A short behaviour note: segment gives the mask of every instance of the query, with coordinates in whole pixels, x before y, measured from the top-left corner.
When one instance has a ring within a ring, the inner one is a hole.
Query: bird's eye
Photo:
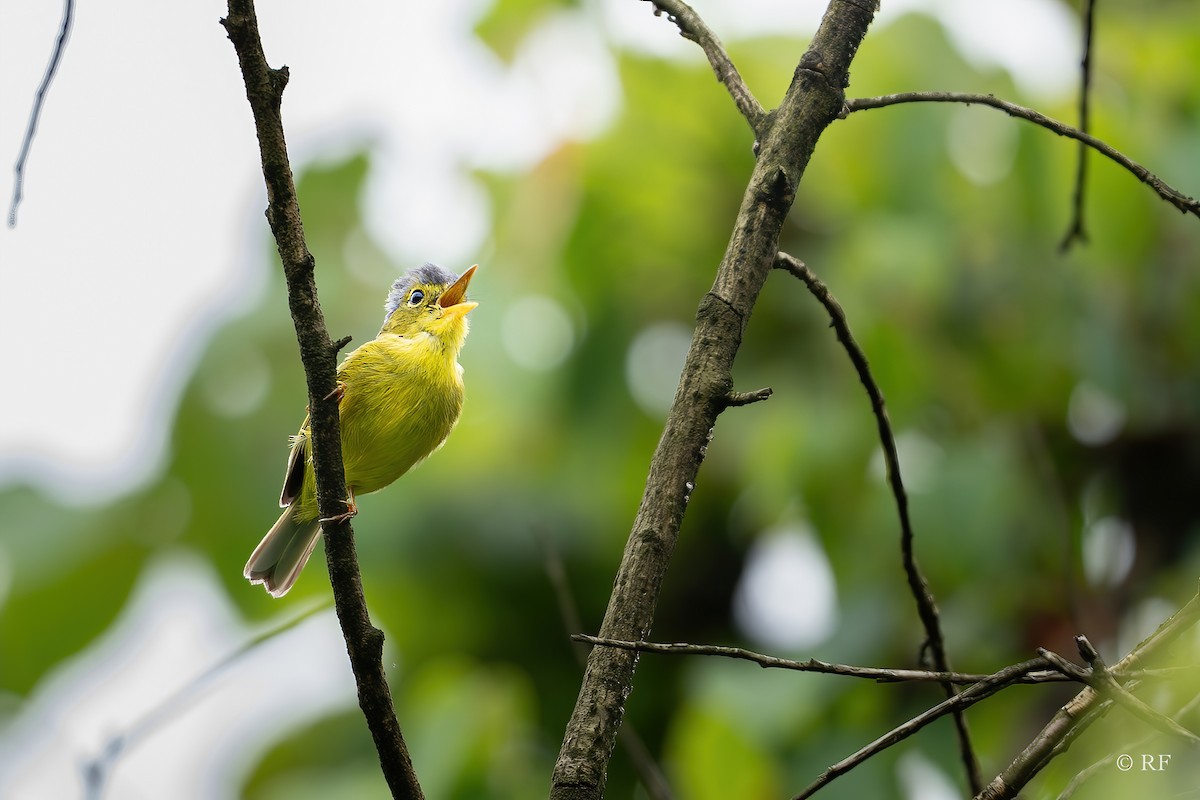
[[[408,301],[408,305],[412,306],[416,306],[423,302],[425,295],[423,291],[415,288],[409,296]]]

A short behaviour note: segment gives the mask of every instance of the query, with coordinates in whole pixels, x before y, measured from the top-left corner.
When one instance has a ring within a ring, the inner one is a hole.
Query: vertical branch
[[[916,559],[914,548],[915,536],[908,508],[908,500],[902,479],[897,448],[882,392],[871,374],[866,356],[852,335],[843,308],[806,264],[783,252],[776,255],[775,267],[785,270],[801,280],[827,311],[838,339],[846,351],[869,397],[876,420],[885,461],[888,481],[894,497],[900,523],[902,564],[910,590],[915,600],[926,638],[922,650],[931,655],[935,671],[950,672],[951,668],[945,647],[936,601]],[[982,774],[971,741],[963,707],[953,706],[953,715],[960,751],[972,793],[977,794],[982,788]],[[953,698],[957,691],[949,680],[940,683],[947,698]]]
[[[334,396],[337,351],[344,341],[336,344],[330,340],[318,300],[314,276],[315,262],[307,246],[287,151],[280,110],[283,91],[288,79],[288,68],[270,69],[263,52],[253,0],[228,0],[229,16],[221,21],[237,53],[255,123],[268,199],[266,215],[277,244],[287,284],[289,301],[307,381],[318,508],[323,519],[336,518],[344,509],[344,500],[348,496],[342,461],[338,405]],[[359,703],[375,743],[384,775],[394,798],[423,798],[395,713],[382,662],[383,634],[371,624],[362,588],[352,530],[348,521],[324,524],[327,560],[337,613],[357,686]]]
[[[718,414],[726,407],[732,384],[731,370],[747,321],[773,263],[782,226],[794,200],[796,189],[822,131],[841,114],[851,61],[873,17],[876,3],[832,0],[807,52],[802,56],[790,86],[765,135],[726,250],[713,285],[700,302],[695,330],[664,430],[651,461],[644,492],[615,581],[599,635],[609,639],[646,640],[651,628],[657,600],[677,539],[683,515]],[[589,656],[576,706],[566,729],[554,771],[550,796],[554,800],[599,800],[603,793],[609,761],[633,681],[637,654],[613,648],[594,648]]]
[[[25,166],[37,129],[44,101],[50,85],[57,73],[73,24],[74,0],[65,0],[64,12],[54,50],[42,80],[36,92],[27,127],[14,169],[14,183],[7,223],[9,228],[16,228],[17,212],[23,196],[23,190]]]
[[[1086,185],[1088,146],[1080,141],[1072,208],[1072,220],[1067,232],[1059,246],[1059,252],[1066,252],[1076,241],[1086,244],[1087,236],[1084,221],[1084,207],[1086,192]],[[1089,130],[1090,117],[1091,63],[1095,0],[1084,0],[1084,34],[1079,105],[1079,130],[1086,134]]]

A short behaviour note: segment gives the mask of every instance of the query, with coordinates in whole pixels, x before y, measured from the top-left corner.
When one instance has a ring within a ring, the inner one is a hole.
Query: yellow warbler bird
[[[347,515],[356,515],[355,497],[386,487],[443,444],[460,416],[464,393],[461,367],[456,360],[470,328],[465,315],[479,304],[465,300],[466,289],[478,266],[472,266],[461,277],[428,263],[410,271],[394,282],[385,304],[386,314],[379,336],[350,353],[337,370],[337,387],[343,460],[348,491]],[[321,528],[316,497],[308,417],[292,443],[280,500],[285,511],[253,552],[243,571],[252,584],[262,584],[273,597],[282,597],[291,588],[315,547]]]

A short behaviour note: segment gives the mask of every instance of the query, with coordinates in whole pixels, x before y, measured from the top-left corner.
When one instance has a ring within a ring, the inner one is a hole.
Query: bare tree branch
[[[829,674],[886,682],[918,681],[972,684],[968,688],[899,726],[826,770],[794,800],[802,800],[812,795],[829,783],[885,749],[910,736],[939,717],[962,710],[1010,685],[1074,681],[1089,684],[1111,698],[1098,703],[1082,715],[1072,733],[1076,735],[1105,713],[1114,702],[1124,706],[1159,730],[1197,744],[1200,738],[1174,720],[1149,707],[1131,693],[1135,680],[1123,686],[1116,681],[1155,676],[1192,675],[1192,667],[1147,670],[1130,668],[1117,672],[1106,668],[1093,648],[1083,650],[1092,666],[1091,670],[1077,665],[1050,651],[1039,649],[1039,657],[987,675],[932,671],[862,667],[824,662],[813,659],[798,661],[774,657],[735,647],[615,640],[587,635],[575,635],[572,639],[597,646],[668,655],[715,656],[749,661],[763,667]],[[1200,700],[1196,698],[1175,716],[1181,715]],[[1090,645],[1084,637],[1077,637],[1082,649]],[[1132,656],[1122,660],[1121,665],[1133,664]]]
[[[852,335],[844,311],[828,289],[804,263],[783,252],[776,254],[775,267],[785,270],[801,280],[827,311],[838,339],[843,345],[870,399],[876,420],[885,461],[888,481],[894,497],[900,522],[902,562],[910,591],[916,603],[919,617],[925,630],[925,646],[937,671],[948,673],[952,671],[941,628],[936,601],[916,559],[914,548],[915,537],[908,509],[908,501],[901,474],[897,447],[881,390],[871,374],[866,356]],[[961,709],[955,708],[954,720],[960,753],[972,792],[976,793],[982,789],[982,773],[972,745],[966,719]],[[951,681],[943,681],[941,687],[948,698],[956,691]]]
[[[582,634],[572,636],[573,640],[595,645],[649,653],[672,655],[716,656],[749,661],[765,668],[775,668],[867,679],[882,683],[911,682],[945,682],[967,685],[990,680],[994,675],[920,670],[865,667],[825,662],[815,659],[799,661],[767,655],[737,647],[680,643],[663,643],[614,640]],[[1012,682],[1029,684],[1078,680],[1055,669],[1024,673]]]
[[[288,288],[288,297],[307,381],[318,508],[322,518],[343,520],[323,525],[327,558],[336,609],[357,686],[359,703],[375,743],[385,778],[395,798],[423,798],[397,719],[382,662],[383,634],[371,624],[362,588],[352,529],[342,514],[347,491],[342,461],[338,405],[335,390],[336,359],[340,344],[330,340],[318,300],[314,274],[315,262],[307,247],[287,150],[280,110],[283,90],[288,80],[288,69],[271,70],[263,52],[253,0],[228,0],[228,17],[221,21],[236,50],[256,128],[268,199],[267,218],[276,241]]]
[[[1059,746],[1078,734],[1077,728],[1085,727],[1098,717],[1097,710],[1107,698],[1091,686],[1083,690],[1064,706],[1001,774],[976,796],[977,800],[1001,800],[1015,797],[1038,772],[1065,748]],[[1162,624],[1156,631],[1116,664],[1111,669],[1122,674],[1159,655],[1182,634],[1200,621],[1200,594],[1198,594]]]
[[[948,713],[963,709],[983,700],[1007,686],[1019,682],[1028,674],[1044,672],[1050,664],[1044,659],[1038,658],[1008,667],[972,685],[882,736],[845,759],[829,767],[811,784],[793,798],[793,800],[806,800],[830,782],[853,769],[880,752],[910,736],[936,719]]]
[[[873,17],[876,2],[832,1],[764,137],[759,135],[760,149],[729,243],[711,290],[700,301],[694,333],[674,400],[652,460],[645,487],[600,630],[601,637],[625,640],[645,640],[651,628],[659,593],[677,540],[680,525],[715,423],[732,388],[731,369],[749,317],[774,260],[783,223],[795,197],[795,192],[822,131],[836,119],[844,105],[850,64]],[[550,795],[553,800],[599,800],[603,795],[608,763],[633,682],[637,654],[612,648],[595,648],[590,652],[582,685],[556,761]]]
[[[1094,20],[1095,0],[1084,0],[1084,35],[1081,71],[1079,106],[1079,128],[1082,133],[1088,133],[1090,125],[1090,99],[1092,70],[1091,66]],[[1072,207],[1072,219],[1067,231],[1059,247],[1060,252],[1066,252],[1075,241],[1086,242],[1087,238],[1084,221],[1084,206],[1086,195],[1086,185],[1088,144],[1079,142],[1077,168]]]
[[[1080,142],[1098,151],[1130,172],[1151,188],[1162,198],[1184,213],[1200,216],[1200,201],[1184,194],[1170,186],[1147,169],[1104,142],[1089,134],[1028,108],[999,99],[992,95],[946,92],[909,92],[876,97],[851,99],[846,104],[845,115],[862,110],[916,102],[934,102],[984,105],[1001,110],[1011,116],[1032,122],[1057,134]]]
[[[64,11],[56,43],[44,76],[36,92],[26,130],[14,169],[14,183],[7,223],[9,228],[15,228],[17,220],[17,212],[23,196],[24,173],[26,164],[37,129],[44,101],[50,85],[57,73],[72,28],[74,15],[74,0],[65,0]]]
[[[762,136],[766,113],[744,82],[720,41],[699,15],[686,3],[681,0],[649,0],[655,7],[655,15],[665,13],[670,21],[677,25],[681,36],[698,44],[706,55],[719,81],[725,85],[739,110],[757,137]]]

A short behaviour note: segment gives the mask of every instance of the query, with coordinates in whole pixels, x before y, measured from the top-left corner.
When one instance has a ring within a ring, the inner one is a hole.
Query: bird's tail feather
[[[252,584],[262,584],[273,597],[281,597],[289,591],[312,553],[321,531],[320,522],[316,519],[300,522],[293,521],[295,504],[287,508],[258,545],[245,566],[244,575]]]

